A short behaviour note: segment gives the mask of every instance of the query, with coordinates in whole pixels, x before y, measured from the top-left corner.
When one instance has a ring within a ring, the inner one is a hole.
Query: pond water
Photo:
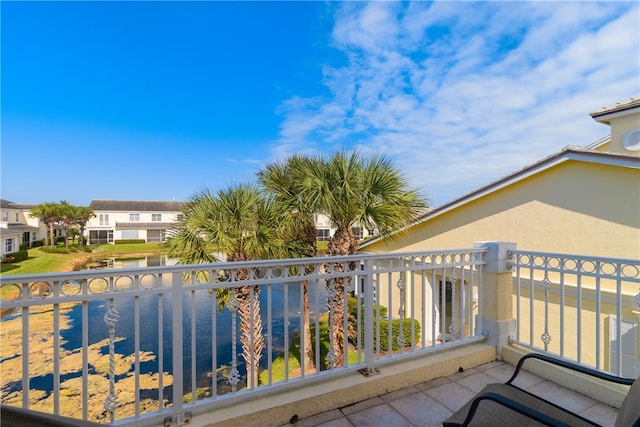
[[[183,295],[183,327],[184,387],[185,393],[190,392],[192,375],[196,375],[197,388],[209,388],[212,383],[212,376],[216,375],[219,393],[225,391],[227,381],[213,372],[231,364],[232,356],[231,328],[232,316],[228,309],[219,310],[211,293],[207,291],[198,291],[193,301],[188,293]],[[164,359],[162,370],[173,374],[172,357],[172,301],[166,296],[160,303],[157,296],[140,296],[138,300],[140,325],[139,339],[141,351],[153,353],[156,357],[140,364],[141,374],[158,372],[159,342],[162,342]],[[267,343],[271,341],[274,360],[284,349],[285,309],[288,313],[289,335],[290,344],[299,335],[301,320],[301,287],[297,284],[287,286],[287,291],[282,283],[270,285],[271,293],[272,336],[267,336],[267,321],[268,293],[266,287],[261,291],[260,298],[265,338],[265,348],[261,361],[261,368],[267,368]],[[135,298],[114,298],[114,307],[120,315],[115,334],[120,340],[115,343],[115,352],[127,356],[135,354]],[[89,345],[109,337],[108,328],[103,319],[108,309],[108,300],[89,301],[87,325]],[[159,255],[152,255],[138,258],[106,258],[94,261],[85,268],[125,268],[175,264],[175,261]],[[61,331],[64,349],[72,351],[82,347],[82,305],[75,305],[67,315],[71,321],[71,328]],[[32,387],[48,391],[53,390],[53,374],[32,379]],[[240,342],[240,329],[238,324],[237,351],[238,368],[242,376],[246,375]],[[141,390],[141,397],[157,398],[157,391]],[[160,306],[162,310],[162,340],[159,336],[159,316]],[[80,376],[81,373],[76,372],[62,377],[61,381]],[[167,387],[164,394],[167,399],[172,399],[172,387]],[[191,349],[191,336],[195,336],[195,354]],[[195,328],[191,324],[192,312],[195,318]],[[108,347],[101,350],[103,354],[108,354]],[[195,358],[195,369],[192,373],[192,362]],[[216,342],[214,350],[212,342],[214,335]],[[311,307],[316,306],[312,298]],[[323,306],[324,302],[319,302],[319,307]],[[213,365],[215,355],[215,370]],[[287,300],[285,305],[285,292]]]

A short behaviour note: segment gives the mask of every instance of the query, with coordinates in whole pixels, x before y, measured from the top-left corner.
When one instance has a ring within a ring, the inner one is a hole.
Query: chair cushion
[[[594,424],[577,415],[572,413],[511,385],[503,384],[488,384],[479,394],[490,392],[496,393],[572,426],[593,426]],[[470,426],[539,426],[543,425],[511,409],[489,400],[481,400]],[[473,401],[473,399],[444,421],[443,426],[448,427],[461,426],[466,418]]]
[[[636,380],[631,387],[620,408],[614,427],[627,427],[640,425],[640,381]]]

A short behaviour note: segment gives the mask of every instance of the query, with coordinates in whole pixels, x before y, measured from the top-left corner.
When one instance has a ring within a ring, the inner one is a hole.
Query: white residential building
[[[337,229],[334,225],[331,224],[329,217],[321,213],[314,214],[314,220],[317,230],[317,241],[329,241]],[[376,228],[364,229],[358,226],[353,226],[352,230],[357,240],[359,241],[373,237],[378,235]]]
[[[181,210],[185,203],[174,201],[142,201],[120,200],[93,200],[89,206],[94,212],[96,216],[87,223],[86,231],[87,244],[100,244],[113,243],[118,240],[143,240],[147,242],[162,242],[166,240],[166,233],[182,216]]]
[[[46,227],[40,223],[39,218],[34,218],[30,216],[29,211],[35,205],[29,205],[14,203],[8,200],[0,199],[0,256],[16,252],[19,250],[20,245],[32,246],[34,242],[44,238],[46,231]]]

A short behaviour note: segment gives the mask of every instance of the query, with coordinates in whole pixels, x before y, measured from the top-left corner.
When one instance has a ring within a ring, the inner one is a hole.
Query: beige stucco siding
[[[443,213],[437,214],[392,239],[385,239],[367,246],[365,252],[411,251],[471,247],[475,241],[495,240],[516,242],[519,249],[581,254],[599,256],[633,258],[640,258],[640,172],[636,169],[569,160],[564,162]]]

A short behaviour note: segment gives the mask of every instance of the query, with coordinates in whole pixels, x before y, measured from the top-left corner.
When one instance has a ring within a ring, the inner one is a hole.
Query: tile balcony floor
[[[298,420],[295,424],[285,424],[289,427],[409,427],[418,426],[422,427],[441,426],[443,421],[468,401],[488,383],[506,382],[514,371],[514,367],[504,362],[496,361],[445,377],[439,378],[340,408]],[[613,426],[617,413],[617,409],[561,386],[523,370],[514,384],[534,394],[541,395],[567,409],[604,426]]]

